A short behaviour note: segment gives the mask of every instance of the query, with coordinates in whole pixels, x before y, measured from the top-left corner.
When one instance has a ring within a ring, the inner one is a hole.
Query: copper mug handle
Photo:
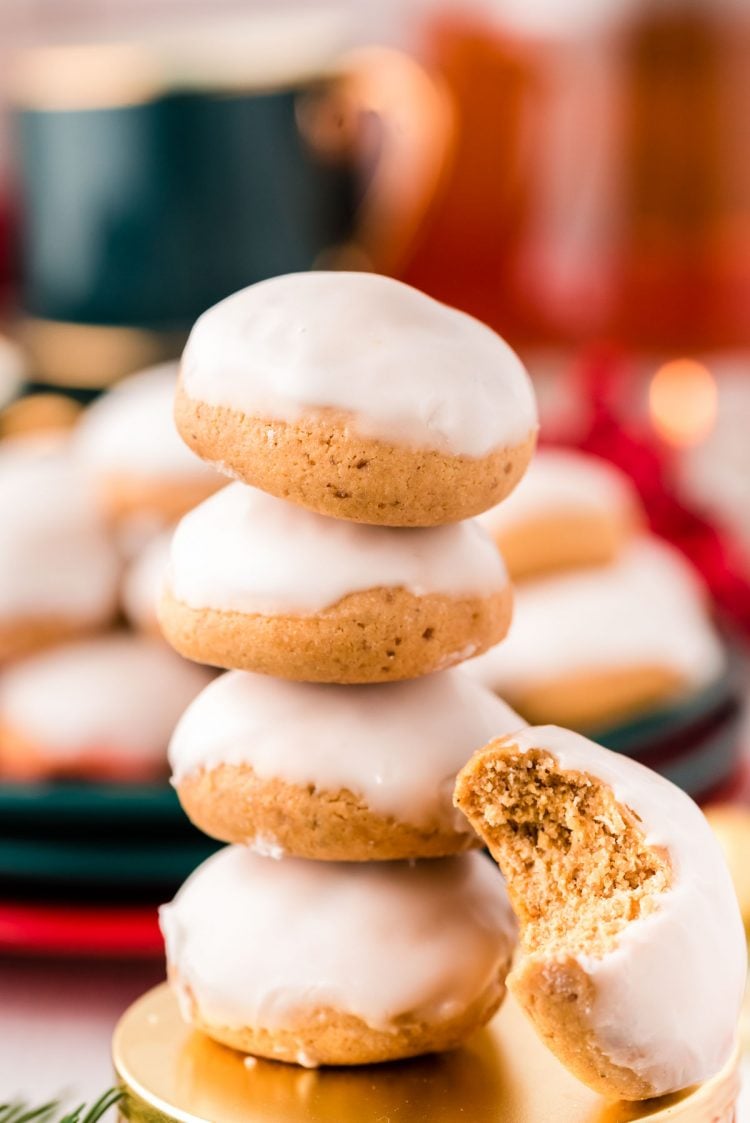
[[[354,232],[350,240],[329,250],[317,264],[332,267],[370,269],[388,273],[397,272],[420,228],[422,220],[445,177],[453,153],[454,119],[450,97],[440,82],[405,52],[391,48],[374,46],[347,52],[335,70],[336,79],[324,93],[301,102],[298,118],[302,131],[316,151],[338,159],[345,153],[366,170],[366,185],[360,203]],[[373,134],[366,126],[368,118],[377,120],[377,154],[373,154]]]

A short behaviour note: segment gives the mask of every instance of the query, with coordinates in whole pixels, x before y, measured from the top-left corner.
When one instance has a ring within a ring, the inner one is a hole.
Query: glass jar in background
[[[750,336],[750,7],[736,0],[676,0],[668,5],[626,0],[603,4],[588,0],[497,0],[491,3],[443,3],[431,6],[422,20],[419,51],[436,69],[450,89],[457,120],[457,141],[452,167],[401,275],[406,280],[487,320],[518,344],[571,346],[607,337],[633,347],[680,353],[700,348],[748,347]]]

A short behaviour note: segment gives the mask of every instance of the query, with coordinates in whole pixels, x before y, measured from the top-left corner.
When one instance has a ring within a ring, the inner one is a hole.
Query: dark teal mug
[[[342,264],[387,269],[408,240],[437,185],[449,146],[449,119],[439,90],[415,62],[398,52],[383,49],[358,52],[323,72],[257,89],[250,84],[182,86],[137,83],[139,53],[101,46],[50,48],[29,58],[16,98],[16,133],[20,155],[22,304],[42,368],[65,366],[72,336],[55,334],[57,326],[85,325],[96,344],[93,367],[113,362],[101,345],[102,329],[157,334],[169,350],[204,309],[244,285],[281,273]],[[50,381],[89,380],[88,374],[59,371]],[[121,353],[124,367],[134,363],[132,339]],[[81,342],[79,370],[90,365]],[[102,370],[102,381],[121,371]]]

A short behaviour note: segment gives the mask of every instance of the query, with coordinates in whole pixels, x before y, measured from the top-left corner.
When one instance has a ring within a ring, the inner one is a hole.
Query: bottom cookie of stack
[[[476,853],[417,863],[320,863],[288,858],[278,861],[232,846],[213,856],[193,874],[172,903],[160,910],[170,978],[186,1021],[220,1042],[246,1052],[307,1067],[377,1063],[456,1047],[491,1017],[501,1003],[515,938],[515,923],[501,877],[485,857]]]

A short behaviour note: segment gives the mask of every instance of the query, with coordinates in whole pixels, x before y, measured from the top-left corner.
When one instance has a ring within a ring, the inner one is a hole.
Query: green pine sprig
[[[89,1107],[84,1103],[64,1115],[60,1114],[61,1107],[59,1101],[52,1101],[30,1109],[27,1104],[17,1102],[4,1104],[0,1104],[0,1123],[98,1123],[109,1109],[120,1100],[123,1094],[121,1089],[113,1088],[104,1093]]]

